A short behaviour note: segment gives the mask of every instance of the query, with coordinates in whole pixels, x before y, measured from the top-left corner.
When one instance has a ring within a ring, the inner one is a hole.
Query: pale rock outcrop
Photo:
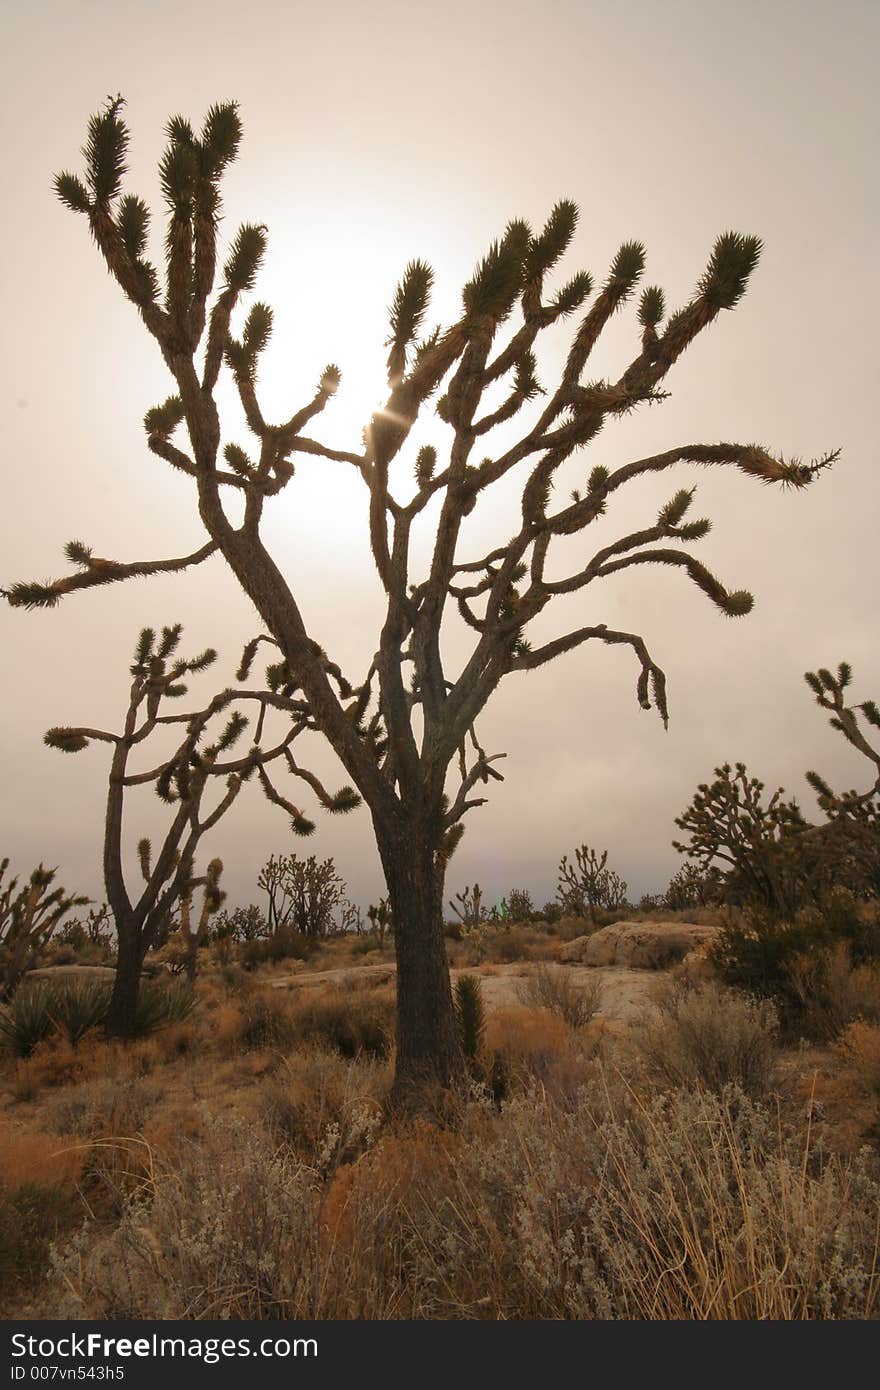
[[[717,936],[717,928],[673,921],[622,921],[604,927],[593,933],[577,938],[562,949],[560,959],[566,962],[597,966],[622,966],[634,969],[661,969],[681,961],[692,952],[707,948]]]

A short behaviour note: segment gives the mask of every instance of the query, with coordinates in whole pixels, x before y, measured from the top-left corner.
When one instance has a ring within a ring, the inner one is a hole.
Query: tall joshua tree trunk
[[[117,918],[116,922],[118,941],[117,963],[114,984],[110,1002],[104,1022],[105,1031],[108,1036],[127,1038],[134,1035],[141,974],[146,947],[141,938],[141,931],[136,927],[126,929],[126,924]]]
[[[395,1100],[405,1105],[420,1098],[435,1085],[447,1087],[464,1077],[464,1066],[453,1003],[444,935],[443,906],[444,871],[436,862],[435,850],[425,826],[414,819],[392,831],[377,825],[376,832],[392,913],[397,971],[397,1058],[394,1091]]]

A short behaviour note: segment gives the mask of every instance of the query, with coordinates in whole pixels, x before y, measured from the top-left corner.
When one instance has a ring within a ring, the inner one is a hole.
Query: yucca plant
[[[51,987],[52,997],[48,1006],[52,1024],[75,1046],[89,1030],[102,1023],[106,1015],[112,992],[112,985],[106,980],[89,981],[83,979],[61,982]]]
[[[478,977],[471,975],[461,975],[456,983],[454,993],[455,1008],[462,1051],[468,1062],[473,1066],[478,1058],[485,1029],[485,1010],[482,995],[482,987]]]
[[[52,1022],[48,1009],[48,997],[50,992],[47,987],[35,985],[21,989],[15,994],[9,1004],[0,1008],[0,1033],[5,1047],[19,1057],[27,1057],[51,1030]]]
[[[64,1036],[75,1046],[88,1031],[103,1021],[110,1000],[111,988],[105,981],[37,981],[23,984],[0,1014],[0,1033],[6,1045],[19,1057],[27,1057],[40,1042],[55,1031]]]
[[[139,990],[134,1021],[133,1036],[143,1036],[151,1033],[166,1025],[185,1021],[191,1015],[196,1003],[196,997],[188,982],[178,980],[167,983],[148,982]]]

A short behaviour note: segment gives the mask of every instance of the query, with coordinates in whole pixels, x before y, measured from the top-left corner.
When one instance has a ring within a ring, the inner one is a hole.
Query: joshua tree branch
[[[203,562],[217,551],[218,545],[213,540],[188,556],[166,560],[128,563],[102,559],[88,554],[81,562],[85,566],[78,573],[44,583],[17,583],[1,592],[12,607],[52,607],[67,593],[134,577],[149,576],[161,573],[175,573]]]

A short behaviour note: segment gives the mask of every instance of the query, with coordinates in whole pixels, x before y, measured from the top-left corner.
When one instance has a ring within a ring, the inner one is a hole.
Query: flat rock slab
[[[71,978],[87,978],[93,980],[105,980],[111,982],[115,979],[116,970],[112,967],[69,964],[36,968],[28,971],[25,978],[29,980],[45,980],[50,981]]]
[[[718,928],[680,922],[622,921],[602,928],[592,934],[575,939],[563,949],[562,959],[569,963],[578,963],[594,967],[607,967],[611,966],[650,970],[662,969],[680,961],[691,952],[710,945],[717,937]]]
[[[328,985],[339,988],[354,988],[360,986],[377,987],[394,979],[396,974],[396,966],[393,962],[370,965],[358,965],[323,971],[310,972],[305,970],[270,981],[270,987],[274,989],[300,989],[317,988]]]

